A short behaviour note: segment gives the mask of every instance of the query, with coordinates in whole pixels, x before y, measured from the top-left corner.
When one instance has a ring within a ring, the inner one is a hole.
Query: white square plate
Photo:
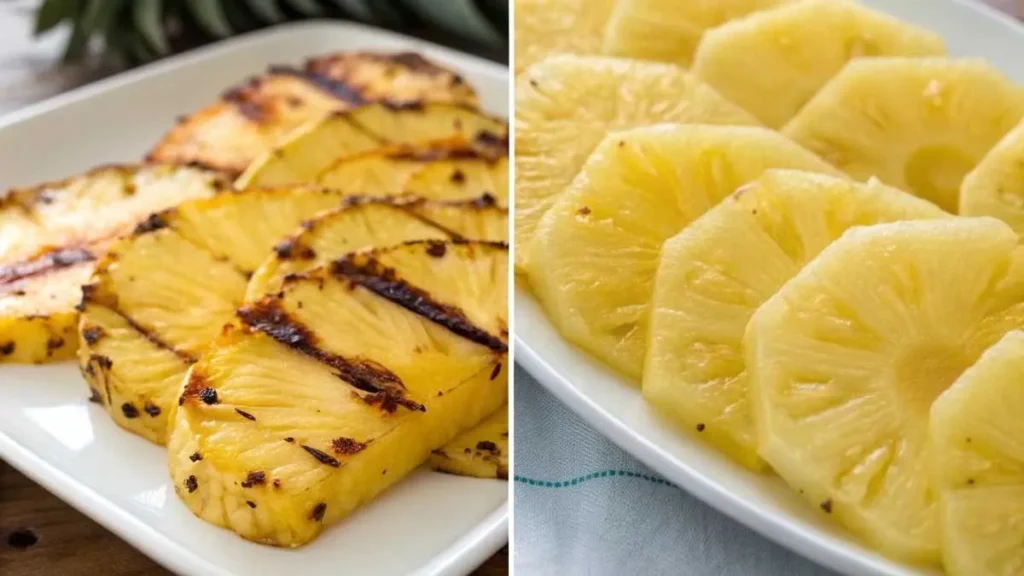
[[[198,519],[178,500],[168,478],[165,450],[120,430],[100,408],[87,402],[88,391],[75,365],[71,363],[45,366],[0,366],[0,457],[171,570],[187,575],[266,574],[467,574],[507,542],[507,482],[472,479],[420,470],[306,547],[289,550],[254,544]],[[419,52],[458,71],[476,88],[488,113],[508,117],[508,71],[505,67],[407,37],[354,24],[320,22],[274,28],[208,47],[97,83],[0,118],[0,189],[68,176],[98,164],[138,160],[174,122],[175,116],[195,110],[215,100],[222,91],[275,63],[300,63],[305,57],[341,50],[366,49]]]
[[[895,562],[878,555],[812,510],[776,477],[756,475],[738,466],[696,438],[683,434],[663,421],[646,405],[636,388],[603,364],[564,341],[547,319],[539,305],[525,287],[518,286],[515,301],[516,360],[542,384],[601,433],[676,484],[759,533],[830,568],[852,575],[896,575],[931,574],[939,572]],[[982,5],[956,0],[861,0],[865,4],[936,31],[945,38],[951,55],[982,57],[1015,80],[1024,85],[1024,28],[1017,22]]]

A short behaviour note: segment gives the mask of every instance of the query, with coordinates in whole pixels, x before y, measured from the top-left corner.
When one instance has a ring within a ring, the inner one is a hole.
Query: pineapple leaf
[[[425,21],[451,32],[457,33],[474,40],[493,46],[502,44],[502,37],[495,32],[489,21],[480,13],[473,0],[449,0],[442,2],[437,2],[433,0],[402,0],[408,7]]]
[[[332,0],[338,7],[347,14],[359,20],[371,22],[375,20],[373,12],[368,5],[366,0]]]
[[[285,0],[290,6],[298,12],[307,16],[323,16],[323,8],[314,0]]]
[[[121,6],[124,0],[92,0],[83,6],[83,2],[76,3],[78,7],[79,13],[74,19],[74,24],[71,36],[66,46],[64,56],[64,61],[72,61],[81,59],[86,53],[89,41],[94,32],[107,30]]]
[[[233,31],[220,3],[215,1],[205,0],[186,0],[189,10],[199,25],[207,32],[218,38],[224,38],[232,35]]]
[[[276,0],[246,0],[246,2],[261,20],[270,23],[278,23],[284,21],[286,18],[285,14],[279,8]]]
[[[163,25],[163,0],[135,0],[132,5],[132,11],[134,26],[151,49],[162,55],[169,52],[169,46]]]
[[[68,18],[72,18],[76,12],[76,4],[75,0],[46,0],[37,12],[34,31],[34,34],[39,35],[52,29]]]

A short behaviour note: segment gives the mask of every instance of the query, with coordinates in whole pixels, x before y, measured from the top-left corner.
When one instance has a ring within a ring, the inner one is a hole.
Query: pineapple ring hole
[[[913,194],[932,202],[950,213],[956,213],[959,202],[959,192],[962,181],[975,165],[974,157],[954,146],[940,145],[928,145],[920,148],[910,155],[905,165],[904,179]]]
[[[902,353],[894,362],[897,388],[903,398],[913,409],[927,412],[937,397],[954,383],[954,382],[972,363],[962,351],[952,346],[922,346],[912,348]]]

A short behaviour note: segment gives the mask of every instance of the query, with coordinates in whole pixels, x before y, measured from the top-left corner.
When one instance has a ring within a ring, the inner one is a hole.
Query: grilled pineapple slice
[[[467,239],[508,242],[509,236],[508,210],[497,205],[492,197],[485,195],[473,201],[452,201],[448,202],[416,201],[407,205],[410,210],[447,230],[455,236]]]
[[[587,158],[608,132],[665,122],[714,124],[757,125],[753,117],[727,101],[683,69],[671,65],[614,59],[561,56],[548,59],[530,68],[516,84],[515,176],[516,180],[515,214],[516,264],[520,270],[527,268],[529,248],[536,227],[543,216],[580,170]]]
[[[515,58],[514,67],[516,76],[534,64],[554,54],[572,54],[583,55],[600,53],[606,24],[617,0],[515,0]]]
[[[939,35],[846,0],[805,0],[748,16],[709,31],[704,35],[693,61],[693,72],[727,98],[749,111],[768,127],[779,128],[795,115],[849,60],[861,57],[894,56],[940,56],[945,53],[944,42]]]
[[[954,218],[878,225],[853,229],[826,249],[757,310],[748,326],[744,346],[760,453],[785,480],[824,512],[889,556],[908,560],[934,562],[939,560],[940,540],[937,495],[929,478],[926,449],[931,404],[987,348],[1007,332],[1024,326],[1024,267],[1016,236],[1008,226],[992,218]]]
[[[610,134],[593,153],[568,191],[561,196],[538,227],[530,257],[529,282],[555,324],[565,337],[638,382],[643,365],[648,310],[654,276],[662,243],[728,195],[770,168],[792,168],[825,173],[839,174],[817,157],[774,132],[762,128],[740,127],[663,125]]]
[[[1024,234],[1024,122],[1012,130],[985,156],[977,166],[964,180],[960,196],[960,213],[969,216],[991,216],[999,218],[1010,225],[1019,234]]]
[[[227,91],[218,102],[180,121],[148,155],[151,160],[170,163],[202,165],[238,175],[260,155],[276,146],[293,130],[305,123],[332,113],[379,101],[406,102],[442,102],[476,106],[477,100],[474,90],[456,74],[411,53],[352,52],[310,59],[302,68],[275,67],[245,84]]]
[[[785,4],[791,0],[620,0],[609,21],[603,45],[603,52],[614,56],[671,62],[688,67],[705,31],[756,11],[770,9]]]
[[[456,137],[471,143],[480,141],[483,148],[492,149],[495,143],[505,141],[507,129],[504,122],[486,115],[472,108],[449,104],[403,105],[382,103],[368,105],[351,111],[335,113],[328,117],[310,122],[297,129],[279,146],[257,158],[235,184],[240,189],[256,186],[274,186],[311,183],[340,159],[365,153],[390,145],[413,144],[423,147],[435,141],[448,141]]]
[[[1024,113],[1024,91],[983,61],[930,58],[866,58],[852,61],[811,100],[784,128],[785,134],[859,180],[876,176],[886,183],[911,192],[932,202],[949,211],[956,211],[961,182],[993,145],[1019,122]]]
[[[748,400],[749,385],[741,344],[745,327],[754,311],[810,260],[850,227],[902,220],[940,218],[947,215],[930,203],[877,183],[857,184],[823,175],[785,170],[772,170],[716,206],[663,245],[654,283],[643,375],[644,397],[685,430],[694,430],[739,463],[758,470],[765,464],[757,454],[755,431]]]
[[[954,576],[997,576],[1019,574],[1024,570],[1024,477],[1023,423],[1020,416],[1024,401],[1024,333],[1015,331],[1009,333],[991,348],[948,389],[940,395],[931,408],[929,451],[933,481],[940,494],[943,560],[947,571]]]
[[[307,188],[267,189],[231,193],[185,203],[167,212],[155,214],[128,237],[114,244],[83,291],[79,360],[86,381],[96,392],[117,424],[158,444],[166,441],[168,419],[183,375],[227,323],[232,322],[245,294],[248,276],[261,264],[274,245],[308,218],[343,203],[342,192]]]
[[[431,468],[440,471],[463,476],[508,479],[508,409],[507,405],[483,421],[480,425],[460,435],[442,448],[433,451],[428,462]]]
[[[102,256],[112,238],[128,231],[150,213],[192,198],[208,196],[228,185],[220,176],[203,170],[155,165],[151,166],[114,166],[99,168],[79,176],[30,188],[13,190],[0,201],[0,362],[43,362],[74,358],[77,339],[75,335],[78,314],[75,308],[81,298],[80,286],[88,279],[96,259]]]
[[[427,163],[406,182],[404,191],[408,195],[431,200],[450,200],[475,198],[490,196],[503,206],[507,206],[509,199],[509,169],[507,152],[499,156],[479,160],[471,158],[463,159],[442,159]]]
[[[425,462],[432,452],[504,405],[508,389],[501,375],[507,362],[507,337],[490,329],[507,323],[507,251],[503,246],[475,243],[450,244],[425,242],[353,255],[286,282],[282,290],[240,310],[241,326],[230,328],[190,371],[182,393],[169,446],[170,468],[176,490],[187,506],[204,520],[228,528],[251,540],[283,546],[298,546],[315,538],[324,526],[335,523]]]

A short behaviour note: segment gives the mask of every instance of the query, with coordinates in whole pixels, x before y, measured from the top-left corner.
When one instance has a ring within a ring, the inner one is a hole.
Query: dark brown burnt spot
[[[113,361],[108,357],[103,355],[93,354],[90,357],[90,361],[94,363],[100,369],[105,372],[109,371],[113,365]]]
[[[352,105],[361,105],[369,103],[357,88],[341,80],[324,75],[314,71],[309,67],[302,69],[284,66],[274,66],[269,69],[270,74],[287,75],[299,78],[337,99]]]
[[[54,354],[53,353],[61,349],[65,344],[64,338],[57,336],[49,337],[46,344],[47,350],[47,356],[50,357]]]
[[[447,250],[446,244],[442,241],[429,241],[427,245],[426,252],[429,255],[436,258],[440,258],[444,256]]]
[[[158,417],[161,413],[161,409],[157,406],[147,401],[144,405],[144,411],[151,417]]]
[[[244,418],[251,421],[255,421],[257,419],[252,414],[237,408],[235,408],[235,412],[237,413]]]
[[[138,235],[150,233],[167,227],[168,223],[163,213],[156,213],[150,215],[148,218],[136,225],[134,233]]]
[[[15,342],[11,341],[0,344],[0,356],[8,356],[13,354],[16,348]]]
[[[488,452],[494,455],[500,455],[500,451],[495,443],[488,441],[481,441],[476,444],[476,449],[481,451]]]
[[[451,182],[458,185],[464,184],[466,180],[466,176],[463,171],[459,169],[455,169],[452,173],[450,179]]]
[[[274,479],[272,484],[274,488],[280,488],[281,484],[281,481],[278,479]]]
[[[252,101],[251,96],[251,90],[259,85],[252,83],[248,86],[242,86],[233,88],[227,91],[222,95],[222,99],[233,106],[245,117],[251,121],[259,123],[264,119],[264,111],[258,104]]]
[[[214,388],[207,387],[200,390],[198,394],[198,398],[203,402],[208,405],[213,405],[217,404],[219,400],[217,392]]]
[[[195,462],[201,461],[202,457],[200,453],[197,451],[192,453],[189,457],[190,461]]]
[[[13,263],[0,266],[0,284],[11,283],[29,277],[43,274],[75,265],[81,263],[95,260],[95,256],[88,250],[83,248],[72,248],[68,247],[52,251],[27,261]]]
[[[102,339],[106,334],[105,330],[99,326],[88,326],[83,329],[82,334],[83,338],[87,344],[94,345]]]
[[[425,111],[425,103],[421,100],[408,100],[404,101],[385,100],[381,104],[388,109],[394,111],[398,111],[421,112]]]
[[[501,373],[502,365],[503,364],[500,363],[496,364],[490,375],[490,380],[492,381],[496,379],[499,375]]]
[[[191,475],[185,480],[184,485],[190,494],[191,493],[195,492],[198,487],[198,483],[196,477],[193,475]]]
[[[326,503],[321,502],[315,505],[309,517],[314,521],[319,522],[323,519],[327,507]]]
[[[254,502],[250,500],[247,500],[246,503],[250,508],[255,509],[257,506],[258,505]]]
[[[441,75],[448,74],[448,71],[434,64],[419,54],[414,52],[401,52],[393,54],[384,55],[385,58],[410,70],[431,75]]]
[[[292,437],[286,437],[285,436],[284,441],[290,443],[294,443],[295,439]]]
[[[366,448],[367,444],[355,440],[351,438],[340,437],[332,440],[332,450],[336,453],[346,455],[356,454]]]
[[[266,482],[266,476],[264,471],[250,471],[247,475],[245,480],[241,482],[241,487],[246,488],[251,488],[255,486],[264,485]]]
[[[336,468],[340,467],[341,463],[336,459],[325,452],[309,446],[304,445],[300,445],[305,451],[311,455],[321,463]]]
[[[507,133],[505,134],[495,134],[489,131],[483,130],[476,134],[474,138],[476,144],[488,149],[507,150],[509,141]]]
[[[125,402],[127,403],[122,404],[121,409],[124,416],[129,419],[133,419],[139,417],[139,411],[133,404]]]
[[[103,403],[102,397],[100,393],[96,388],[90,387],[90,396],[87,401],[94,403],[101,404]]]
[[[298,238],[290,238],[278,244],[274,249],[278,258],[285,260],[292,259],[311,260],[316,257],[316,252],[311,248],[302,244]]]
[[[493,195],[487,192],[485,192],[479,197],[469,202],[469,206],[478,209],[485,209],[497,206],[497,198]]]
[[[578,210],[577,211],[577,215],[584,216],[590,215],[591,213],[591,209],[587,206],[583,206]]]
[[[827,499],[820,504],[820,508],[827,514],[831,514],[833,509],[833,504],[831,499]]]
[[[696,426],[696,430],[699,432],[703,432],[705,429],[705,424],[701,423],[698,423]]]

